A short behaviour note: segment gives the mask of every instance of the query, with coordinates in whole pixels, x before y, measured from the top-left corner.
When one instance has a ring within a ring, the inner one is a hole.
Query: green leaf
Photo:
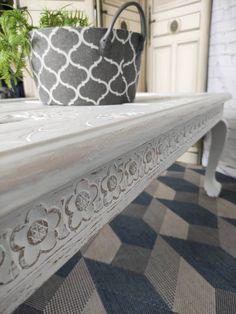
[[[83,12],[82,12],[78,10],[71,11],[65,10],[65,7],[58,10],[52,10],[44,9],[40,16],[40,28],[57,27],[69,26],[74,27],[84,27],[89,26],[88,17],[84,16]]]
[[[29,15],[26,10],[16,9],[11,10],[3,11],[0,19],[0,78],[5,81],[5,82],[9,88],[13,88],[13,87],[18,81],[23,79],[23,71],[26,66],[25,58],[29,55],[30,49],[30,43],[28,37],[30,31],[32,30],[33,26],[28,20]]]

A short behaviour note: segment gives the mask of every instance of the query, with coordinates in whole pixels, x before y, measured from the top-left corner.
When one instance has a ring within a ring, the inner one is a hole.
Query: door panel
[[[171,66],[172,46],[170,45],[166,46],[158,47],[154,49],[153,58],[153,64],[154,68],[159,70],[153,72],[154,78],[153,76],[153,81],[158,83],[157,84],[153,90],[154,92],[157,88],[159,92],[165,92],[171,90]]]
[[[159,21],[160,20],[176,17],[201,11],[202,1],[208,2],[208,0],[191,0],[193,1],[187,0],[182,0],[182,5],[177,5],[177,1],[170,3],[167,4],[169,5],[164,5],[158,4],[158,0],[152,0],[154,1],[149,0],[149,4],[152,8],[152,13],[156,15]]]
[[[178,33],[184,32],[192,30],[199,29],[200,25],[200,13],[194,13],[192,14],[188,14],[184,16],[176,17],[169,19],[158,21],[153,25],[153,37],[155,37],[167,35],[172,35],[172,27],[173,23],[177,23],[177,29]]]
[[[175,83],[176,81],[176,86],[175,90],[178,92],[194,92],[196,91],[197,83],[197,79],[196,75],[197,71],[197,63],[196,61],[198,57],[198,41],[194,41],[196,42],[191,42],[181,43],[177,44],[176,55],[176,76]]]

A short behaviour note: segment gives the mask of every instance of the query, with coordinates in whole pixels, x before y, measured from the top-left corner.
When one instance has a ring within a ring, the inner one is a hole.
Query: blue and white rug
[[[205,314],[236,314],[236,180],[218,174],[218,178],[223,184],[223,190],[221,196],[217,199],[212,199],[206,196],[202,188],[204,171],[201,167],[196,168],[175,164],[158,179],[153,181],[139,197],[108,225],[103,228],[98,235],[69,261],[54,275],[33,295],[15,311],[15,314],[37,314],[42,313],[49,314],[117,314],[136,313],[140,314],[169,313],[190,314],[194,313]]]

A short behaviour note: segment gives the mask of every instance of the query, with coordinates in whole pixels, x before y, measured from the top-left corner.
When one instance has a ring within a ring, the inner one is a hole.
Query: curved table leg
[[[218,197],[221,191],[221,184],[216,180],[215,176],[216,168],[218,164],[221,154],[223,150],[226,138],[227,132],[227,123],[223,120],[219,122],[212,128],[211,133],[211,144],[209,156],[208,163],[206,170],[205,178],[204,183],[204,188],[208,196],[213,197]]]

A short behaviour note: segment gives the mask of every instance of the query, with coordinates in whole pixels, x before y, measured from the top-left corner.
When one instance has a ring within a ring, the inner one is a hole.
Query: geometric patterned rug
[[[146,314],[169,313],[190,314],[194,313],[205,314],[236,314],[236,180],[218,173],[217,178],[223,185],[223,190],[219,198],[215,199],[207,197],[202,188],[204,168],[176,163],[148,186],[127,208],[100,231],[81,251],[76,254],[33,295],[13,313],[18,314],[37,314],[42,313],[51,314],[121,314],[131,313]]]

